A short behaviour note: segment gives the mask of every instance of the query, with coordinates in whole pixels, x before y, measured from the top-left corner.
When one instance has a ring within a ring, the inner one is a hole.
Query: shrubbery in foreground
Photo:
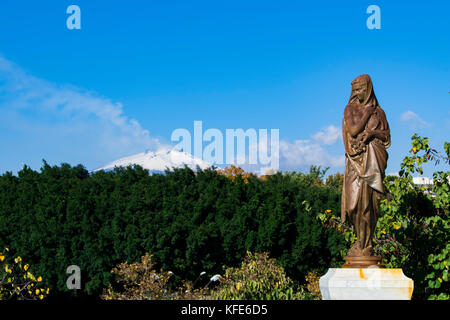
[[[213,298],[219,300],[298,300],[313,299],[313,297],[302,288],[295,285],[293,281],[285,274],[283,267],[276,264],[275,259],[269,258],[268,253],[255,253],[247,252],[247,255],[239,268],[227,268],[224,275],[220,279],[220,286],[210,294]]]
[[[20,256],[13,258],[8,255],[9,251],[9,248],[5,248],[3,252],[0,252],[0,300],[9,300],[13,299],[18,300],[43,300],[49,293],[49,288],[44,287],[41,276],[36,277],[32,272],[29,264],[25,264]]]
[[[106,300],[176,300],[180,299],[225,300],[295,300],[314,299],[314,297],[303,288],[296,285],[285,273],[283,268],[276,264],[275,259],[268,257],[268,253],[255,253],[247,252],[246,257],[239,268],[226,268],[224,275],[211,278],[219,283],[211,290],[207,285],[196,289],[191,282],[184,282],[180,288],[171,289],[169,283],[171,276],[171,272],[161,271],[156,273],[150,254],[143,256],[141,262],[132,264],[122,263],[113,269],[112,273],[117,276],[116,282],[107,289],[101,297]]]

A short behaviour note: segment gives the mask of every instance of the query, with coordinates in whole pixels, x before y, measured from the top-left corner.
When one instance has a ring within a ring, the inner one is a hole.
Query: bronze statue
[[[390,146],[390,129],[384,112],[379,105],[373,90],[370,75],[362,74],[352,81],[352,89],[349,101],[345,108],[342,126],[343,132],[343,139],[346,153],[345,168],[342,196],[341,218],[343,222],[349,220],[357,237],[356,241],[347,254],[345,267],[361,267],[376,264],[381,258],[372,256],[373,251],[372,241],[379,211],[379,202],[384,193],[383,179],[388,157],[386,149]]]

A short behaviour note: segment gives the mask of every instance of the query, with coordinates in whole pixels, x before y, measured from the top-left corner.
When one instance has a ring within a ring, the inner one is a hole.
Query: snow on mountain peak
[[[163,171],[167,169],[178,168],[183,168],[185,165],[194,170],[195,170],[198,165],[202,170],[211,166],[212,165],[188,153],[171,149],[161,149],[155,152],[147,150],[141,153],[119,159],[107,164],[103,167],[96,169],[95,171],[112,169],[115,167],[126,167],[130,165],[139,165],[151,171]]]

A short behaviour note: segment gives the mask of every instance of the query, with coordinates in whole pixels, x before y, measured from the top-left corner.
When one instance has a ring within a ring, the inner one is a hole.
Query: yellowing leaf
[[[394,229],[398,230],[399,229],[400,229],[402,225],[401,222],[394,222],[393,225]]]

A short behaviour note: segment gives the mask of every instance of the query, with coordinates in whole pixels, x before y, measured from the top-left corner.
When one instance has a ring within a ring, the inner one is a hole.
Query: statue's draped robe
[[[380,199],[384,193],[383,179],[388,157],[386,150],[390,145],[390,132],[388,123],[384,112],[379,105],[374,94],[370,78],[365,78],[367,89],[364,103],[359,103],[355,95],[351,95],[349,103],[358,108],[363,108],[369,104],[376,105],[376,108],[369,117],[362,131],[356,137],[352,137],[347,129],[347,121],[344,115],[343,124],[343,138],[346,151],[345,168],[342,196],[341,218],[344,223],[348,217],[352,225],[357,237],[357,242],[360,251],[371,246],[371,243],[378,216]],[[366,129],[375,130],[379,130],[383,133],[384,139],[382,140],[376,137],[369,140],[368,144],[363,143],[362,139],[366,134]]]

